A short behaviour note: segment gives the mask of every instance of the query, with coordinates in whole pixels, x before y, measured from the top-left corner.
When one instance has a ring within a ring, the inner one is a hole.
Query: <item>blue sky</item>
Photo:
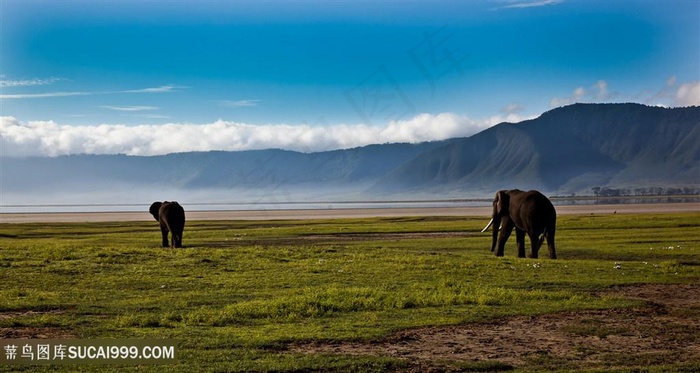
[[[305,1],[267,2],[221,1],[26,1],[0,0],[0,89],[2,154],[8,156],[84,153],[121,153],[147,155],[196,150],[238,150],[273,147],[312,151],[358,146],[377,142],[422,141],[470,135],[499,122],[529,119],[553,108],[577,102],[636,102],[653,105],[683,106],[700,104],[700,1],[569,1],[563,0],[326,2]]]

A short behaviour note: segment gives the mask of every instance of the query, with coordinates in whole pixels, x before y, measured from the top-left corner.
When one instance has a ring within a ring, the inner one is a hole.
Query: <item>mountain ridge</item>
[[[393,187],[401,185],[417,190],[446,179],[452,180],[453,187],[469,190],[507,188],[512,185],[558,192],[575,192],[595,186],[625,187],[634,185],[636,180],[659,183],[659,185],[696,184],[700,181],[700,107],[666,109],[635,104],[575,104],[546,112],[537,118],[517,123],[501,123],[471,137],[458,139],[446,146],[421,155],[388,175],[375,186],[379,191],[386,185]],[[596,182],[583,188],[568,185],[571,181],[585,175]],[[453,166],[455,162],[470,165],[451,175],[443,175],[446,165]],[[427,169],[429,177],[418,178],[412,169]],[[442,165],[440,171],[429,167],[436,164]]]

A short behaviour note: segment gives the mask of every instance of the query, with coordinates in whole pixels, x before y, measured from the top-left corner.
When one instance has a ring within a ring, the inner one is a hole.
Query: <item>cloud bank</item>
[[[218,150],[229,151],[257,150],[274,148],[306,152],[312,152],[351,148],[373,144],[406,142],[411,143],[440,140],[457,137],[469,136],[503,121],[518,121],[526,119],[514,113],[499,115],[480,120],[476,120],[450,113],[436,114],[420,114],[408,120],[393,121],[382,127],[370,126],[364,124],[315,126],[279,124],[271,125],[255,125],[221,120],[207,124],[172,123],[161,125],[139,125],[135,126],[115,125],[76,126],[47,121],[35,121],[23,122],[13,117],[0,117],[0,143],[2,156],[22,157],[27,156],[54,156],[76,154],[121,154],[147,156],[181,152]]]
[[[679,86],[676,92],[675,97],[675,103],[680,106],[700,106],[700,81],[695,82],[686,83]]]

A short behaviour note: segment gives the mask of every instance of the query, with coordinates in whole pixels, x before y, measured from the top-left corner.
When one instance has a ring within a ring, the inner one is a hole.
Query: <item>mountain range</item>
[[[98,155],[76,155],[53,157],[1,158],[0,185],[4,204],[30,200],[38,196],[48,200],[51,194],[69,193],[85,196],[92,193],[101,197],[150,201],[165,190],[178,195],[196,195],[201,199],[219,199],[211,191],[226,192],[229,200],[273,197],[278,198],[309,200],[405,199],[410,198],[462,198],[491,196],[495,190],[506,188],[538,189],[551,194],[591,194],[591,188],[696,187],[700,184],[700,107],[671,108],[630,104],[576,104],[551,110],[537,118],[517,123],[501,123],[470,137],[415,144],[381,144],[350,149],[311,153],[303,153],[276,149],[233,152],[218,151],[181,153],[156,156]]]

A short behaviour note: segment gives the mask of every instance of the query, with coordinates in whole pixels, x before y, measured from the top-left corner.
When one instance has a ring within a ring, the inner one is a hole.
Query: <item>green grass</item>
[[[300,341],[378,340],[398,330],[423,326],[463,324],[511,315],[532,315],[562,311],[632,306],[633,301],[591,294],[611,286],[645,283],[694,283],[700,280],[700,213],[690,214],[559,216],[557,238],[559,260],[515,258],[514,242],[508,242],[505,258],[495,258],[490,251],[490,234],[478,232],[486,222],[485,218],[435,217],[278,221],[233,221],[189,222],[184,233],[184,249],[160,249],[160,233],[155,222],[36,224],[0,224],[0,328],[46,328],[79,338],[171,338],[178,341],[179,365],[138,367],[140,371],[373,371],[400,370],[407,362],[392,358],[289,353],[285,348],[286,343]],[[112,366],[52,366],[45,370],[130,371],[134,367]],[[466,371],[506,370],[513,367],[489,363],[461,364]],[[616,331],[583,324],[571,332],[605,336]],[[28,372],[43,367],[25,366]]]

